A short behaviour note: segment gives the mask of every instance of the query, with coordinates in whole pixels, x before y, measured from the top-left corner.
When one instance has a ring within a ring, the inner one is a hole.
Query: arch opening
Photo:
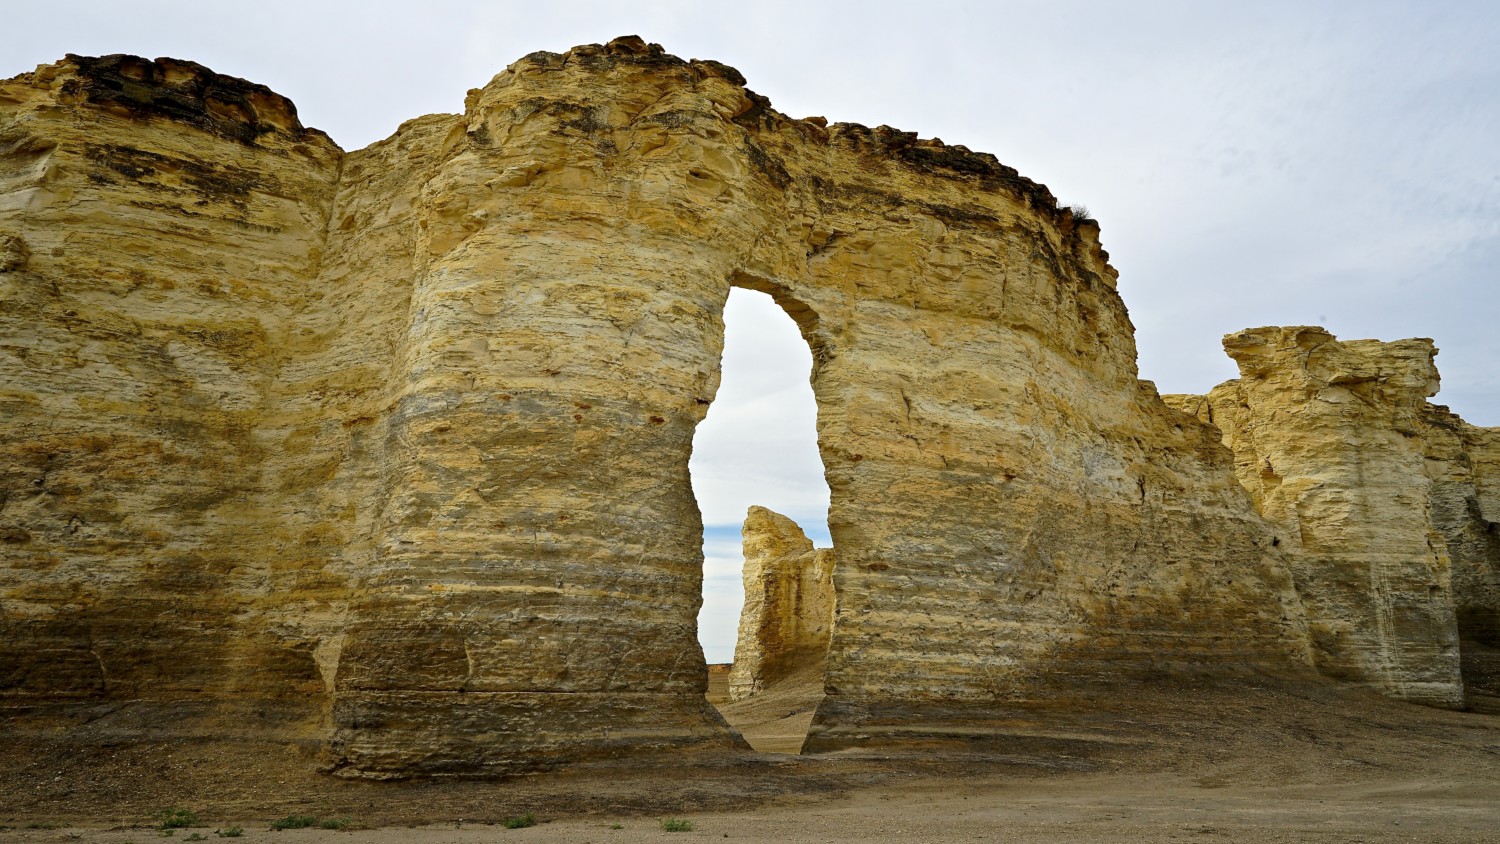
[[[725,306],[722,374],[719,390],[695,434],[689,472],[704,524],[703,600],[697,631],[709,668],[709,699],[754,748],[763,752],[799,752],[823,692],[823,669],[833,621],[832,544],[827,525],[829,491],[817,439],[817,405],[810,379],[815,370],[815,313],[773,287],[736,278]]]

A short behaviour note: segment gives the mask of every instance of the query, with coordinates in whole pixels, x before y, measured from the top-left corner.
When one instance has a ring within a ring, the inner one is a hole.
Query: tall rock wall
[[[1428,473],[1432,481],[1431,505],[1434,526],[1442,536],[1450,559],[1462,677],[1469,705],[1478,707],[1480,695],[1500,699],[1500,513],[1496,506],[1500,501],[1494,494],[1500,460],[1500,429],[1475,427],[1464,422],[1443,406],[1427,406],[1423,436],[1426,452]]]
[[[1278,528],[1277,542],[1287,553],[1308,618],[1318,668],[1327,675],[1365,683],[1402,699],[1449,707],[1463,706],[1459,635],[1493,639],[1500,537],[1482,507],[1480,491],[1491,471],[1493,431],[1475,428],[1425,400],[1438,390],[1435,348],[1430,340],[1340,342],[1320,327],[1255,328],[1225,337],[1225,349],[1240,366],[1241,378],[1219,386],[1208,397],[1172,396],[1168,402],[1223,429],[1225,443],[1235,450],[1238,476],[1264,517]]]
[[[707,703],[695,625],[701,581],[701,524],[686,472],[692,435],[717,390],[724,300],[733,285],[769,292],[797,322],[814,353],[813,381],[838,559],[825,700],[808,744],[814,750],[933,734],[934,712],[1061,695],[1130,677],[1303,668],[1309,659],[1305,618],[1275,532],[1254,510],[1215,428],[1171,411],[1136,373],[1132,330],[1093,221],[1074,219],[1047,191],[986,155],[892,129],[786,118],[718,62],[681,60],[635,38],[526,57],[468,96],[464,114],[421,117],[366,150],[343,154],[269,91],[183,62],[72,58],[0,87],[0,284],[6,285],[0,622],[6,629],[5,695],[18,707],[67,695],[201,703],[211,729],[281,731],[327,739],[330,765],[347,775],[488,774],[625,751],[739,745]],[[279,702],[275,718],[223,716],[238,695]]]
[[[735,701],[750,697],[804,665],[825,662],[836,608],[833,589],[834,549],[817,549],[795,521],[762,507],[752,505],[742,528],[744,605],[740,618],[734,661],[728,681],[730,697]]]
[[[1429,405],[1425,410],[1423,434],[1429,475],[1432,481],[1431,505],[1434,525],[1444,539],[1451,562],[1457,625],[1461,638],[1500,649],[1500,499],[1493,494],[1496,477],[1500,472],[1500,429],[1472,427],[1445,407]]]
[[[325,135],[302,127],[290,102],[264,88],[175,60],[72,58],[0,84],[0,237],[7,245],[0,280],[0,536],[0,686],[8,697],[42,701],[102,697],[173,706],[179,729],[221,729],[235,718],[210,714],[227,708],[264,714],[270,722],[318,722],[308,700],[323,688],[304,620],[279,617],[277,607],[309,596],[308,585],[287,574],[265,528],[278,522],[287,502],[273,492],[283,455],[263,425],[277,388],[278,356],[299,332],[298,313],[314,298],[342,153]]]

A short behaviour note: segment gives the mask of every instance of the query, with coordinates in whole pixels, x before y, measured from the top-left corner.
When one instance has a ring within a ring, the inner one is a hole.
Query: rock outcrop
[[[1500,494],[1500,429],[1472,427],[1443,406],[1428,405],[1424,412],[1423,437],[1431,486],[1430,504],[1434,527],[1442,537],[1449,557],[1463,682],[1469,705],[1475,705],[1478,695],[1500,700]]]
[[[1500,568],[1500,534],[1481,501],[1493,466],[1494,430],[1477,429],[1425,400],[1439,389],[1431,340],[1340,342],[1320,327],[1248,329],[1225,337],[1225,349],[1238,363],[1242,377],[1219,386],[1207,396],[1167,396],[1168,403],[1218,426],[1236,455],[1237,474],[1261,514],[1278,529],[1276,543],[1286,552],[1306,611],[1316,665],[1327,675],[1370,685],[1397,698],[1457,708],[1465,702],[1460,666],[1460,637],[1493,644],[1500,607],[1497,573]]]
[[[1431,508],[1434,525],[1443,537],[1450,557],[1458,628],[1462,637],[1500,648],[1500,429],[1473,427],[1442,406],[1427,405],[1424,412],[1422,433],[1431,485]]]
[[[831,548],[817,549],[794,521],[763,507],[751,506],[742,529],[744,598],[733,665],[728,682],[730,697],[734,700],[746,699],[806,665],[821,665],[826,659],[835,608],[833,585],[834,554]]]
[[[322,655],[349,583],[316,547],[336,535],[301,536],[299,530],[338,521],[336,511],[302,511],[294,491],[323,481],[279,429],[282,364],[299,359],[313,330],[302,317],[323,303],[318,276],[343,153],[322,133],[301,127],[291,103],[264,88],[185,62],[73,57],[0,84],[0,402],[0,686],[10,701],[104,700],[133,702],[115,717],[127,734],[132,711],[148,726],[165,722],[178,732],[220,731],[244,718],[307,737],[321,733]]]
[[[0,536],[0,683],[10,710],[39,716],[70,701],[110,702],[122,735],[252,732],[323,743],[331,769],[353,776],[492,775],[607,754],[743,746],[703,697],[706,672],[694,632],[701,580],[701,523],[687,471],[692,435],[717,390],[724,302],[732,285],[768,292],[796,321],[815,356],[812,376],[837,560],[825,687],[807,749],[942,738],[946,719],[1015,699],[1067,701],[1128,678],[1308,670],[1311,642],[1277,510],[1261,518],[1216,428],[1172,410],[1137,376],[1132,329],[1094,223],[1060,209],[1050,192],[987,155],[893,129],[787,118],[719,62],[679,59],[635,37],[522,59],[467,97],[464,114],[419,117],[368,149],[347,153],[300,122],[284,97],[185,61],[72,57],[0,84]],[[1427,635],[1448,594],[1439,554],[1404,553],[1383,563],[1391,620]],[[1401,627],[1386,658],[1410,696],[1445,700],[1452,688],[1447,651]],[[1364,673],[1367,642],[1323,625],[1338,606],[1365,612],[1351,580],[1315,608],[1320,664]],[[1390,443],[1380,472],[1421,471],[1421,453]],[[1426,506],[1391,473],[1377,490]],[[1421,519],[1394,516],[1389,534],[1417,535]],[[1474,499],[1489,509],[1497,482],[1485,474]],[[1399,425],[1418,425],[1421,407],[1405,403]],[[1377,382],[1353,380],[1339,388],[1362,396]]]

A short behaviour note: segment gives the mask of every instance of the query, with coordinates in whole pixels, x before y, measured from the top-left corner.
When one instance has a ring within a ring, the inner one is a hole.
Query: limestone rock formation
[[[728,683],[731,700],[748,698],[803,666],[825,662],[835,610],[833,586],[834,554],[831,548],[817,549],[794,521],[763,507],[751,506],[742,530],[745,602],[740,621],[734,661]]]
[[[169,723],[174,731],[220,730],[253,711],[264,724],[312,738],[319,733],[326,683],[319,659],[349,584],[316,546],[337,541],[337,509],[308,510],[298,491],[325,483],[283,427],[282,363],[300,358],[314,329],[304,316],[324,299],[317,278],[343,154],[323,133],[302,127],[290,102],[261,86],[221,76],[188,61],[72,57],[0,84],[0,413],[0,686],[11,701],[133,700],[116,718],[128,734],[133,711],[145,725]]]
[[[1443,539],[1450,561],[1462,677],[1469,704],[1479,695],[1500,699],[1500,496],[1496,495],[1500,472],[1500,429],[1473,427],[1442,406],[1427,405],[1424,415],[1423,439],[1431,485],[1430,501],[1433,524]]]
[[[1250,329],[1225,337],[1225,348],[1240,366],[1241,378],[1219,386],[1207,396],[1168,396],[1167,403],[1222,428],[1225,443],[1235,451],[1238,476],[1264,517],[1278,528],[1277,544],[1286,551],[1308,619],[1316,663],[1324,674],[1368,684],[1398,698],[1456,708],[1465,702],[1460,666],[1460,636],[1493,646],[1500,609],[1500,534],[1482,502],[1493,468],[1494,429],[1477,429],[1425,400],[1437,391],[1436,350],[1430,340],[1340,342],[1320,327]]]
[[[523,58],[467,97],[464,114],[419,117],[367,149],[344,153],[270,90],[183,61],[72,57],[0,84],[0,561],[0,682],[8,706],[38,717],[72,700],[111,703],[122,734],[251,732],[323,743],[332,769],[353,776],[490,775],[614,753],[742,746],[704,698],[705,670],[694,630],[701,582],[701,523],[686,470],[693,432],[717,390],[724,302],[732,285],[768,292],[796,321],[809,345],[837,563],[825,690],[807,749],[942,739],[946,723],[1010,700],[1076,700],[1098,685],[1135,678],[1308,669],[1308,625],[1283,547],[1298,496],[1261,492],[1259,515],[1216,428],[1171,409],[1137,376],[1132,329],[1095,222],[1075,219],[1046,189],[987,155],[903,131],[782,116],[725,64],[682,60],[634,37]],[[1376,651],[1411,695],[1446,700],[1453,687],[1446,642],[1425,639],[1447,600],[1443,556],[1407,551],[1382,559],[1379,601],[1331,588],[1313,602],[1321,664],[1360,673]],[[1422,349],[1410,348],[1394,381],[1332,364],[1324,381],[1354,396],[1401,396],[1392,424],[1421,425]],[[1380,450],[1378,493],[1423,506],[1394,473],[1421,468],[1421,455],[1393,440]],[[1387,651],[1327,623],[1343,607],[1397,624]],[[1337,525],[1341,503],[1309,492],[1322,508],[1309,523]],[[1474,501],[1490,509],[1497,481],[1481,471]],[[1417,536],[1421,518],[1394,516],[1389,535]],[[1246,366],[1280,358],[1244,345]]]
[[[1443,537],[1451,560],[1457,622],[1462,637],[1500,648],[1500,429],[1473,427],[1442,406],[1429,405],[1425,408],[1422,431],[1428,470],[1432,482],[1431,507],[1434,524]]]

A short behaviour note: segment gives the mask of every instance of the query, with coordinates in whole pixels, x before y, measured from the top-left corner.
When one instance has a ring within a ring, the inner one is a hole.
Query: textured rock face
[[[342,152],[319,132],[302,128],[290,103],[268,90],[185,62],[74,58],[0,84],[0,482],[0,686],[9,697],[50,700],[76,697],[171,703],[178,730],[221,729],[235,720],[222,714],[198,720],[208,709],[259,712],[260,727],[316,733],[323,682],[315,659],[328,595],[344,586],[332,573],[306,570],[275,534],[288,509],[277,485],[291,462],[267,420],[282,360],[306,329],[298,316],[320,295],[316,282]]]
[[[1324,674],[1368,684],[1394,696],[1431,705],[1458,707],[1464,702],[1455,607],[1474,629],[1484,628],[1494,606],[1495,536],[1479,505],[1471,452],[1486,435],[1425,402],[1438,388],[1431,340],[1340,342],[1320,327],[1252,329],[1225,337],[1225,349],[1238,363],[1242,378],[1217,387],[1208,397],[1172,396],[1168,402],[1219,426],[1235,454],[1238,475],[1264,517],[1278,527],[1277,542],[1287,552],[1307,616],[1317,665]]]
[[[1443,407],[1428,405],[1424,417],[1423,437],[1431,483],[1431,509],[1434,526],[1442,537],[1451,563],[1453,591],[1465,689],[1468,693],[1500,696],[1500,605],[1500,513],[1494,485],[1500,465],[1500,430],[1469,425]]]
[[[184,62],[73,58],[0,85],[0,239],[5,296],[0,600],[5,694],[20,706],[67,696],[147,701],[155,729],[185,730],[185,705],[213,730],[283,731],[326,740],[333,768],[363,776],[496,773],[622,751],[738,743],[704,699],[704,663],[693,633],[701,579],[701,523],[686,474],[691,438],[717,388],[724,301],[732,284],[769,292],[797,321],[811,347],[837,563],[826,697],[807,745],[814,750],[933,734],[931,712],[1062,694],[1130,676],[1298,668],[1308,661],[1308,632],[1284,557],[1238,482],[1217,430],[1169,409],[1136,375],[1132,330],[1093,222],[1075,220],[1047,191],[987,156],[892,129],[785,118],[718,62],[685,62],[635,38],[524,58],[467,98],[465,114],[421,117],[372,147],[345,155],[268,90]]]
[[[740,700],[753,695],[805,664],[825,661],[834,617],[835,602],[833,588],[834,553],[832,548],[816,549],[799,526],[790,519],[760,506],[751,506],[742,529],[745,599],[740,621],[734,661],[728,682],[731,699]]]

